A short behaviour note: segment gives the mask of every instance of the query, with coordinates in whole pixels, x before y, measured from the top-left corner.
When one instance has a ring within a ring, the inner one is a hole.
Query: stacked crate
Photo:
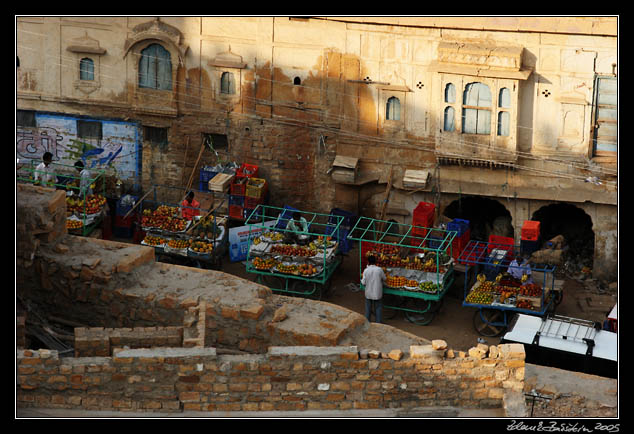
[[[234,219],[241,220],[245,220],[255,207],[259,204],[253,197],[256,193],[253,185],[248,185],[253,183],[252,179],[258,179],[259,170],[258,166],[244,163],[241,167],[236,170],[236,175],[233,179],[230,186],[229,207],[229,216]]]
[[[134,223],[137,219],[137,215],[136,211],[132,212],[129,216],[125,217],[128,212],[132,209],[133,205],[122,205],[122,200],[120,199],[116,205],[115,219],[114,232],[114,236],[120,238],[132,238],[134,233]],[[138,198],[134,197],[135,203]]]
[[[452,255],[454,259],[457,259],[465,248],[470,240],[470,224],[468,220],[459,219],[455,219],[448,223],[447,228],[448,231],[454,231],[457,233],[455,237],[452,242]]]
[[[419,202],[419,203],[413,212],[411,233],[414,237],[410,238],[410,245],[414,245],[418,246],[424,237],[427,235],[428,229],[433,227],[435,214],[435,206],[433,203],[423,202]]]
[[[539,250],[540,240],[540,221],[535,221],[525,220],[521,230],[520,248],[520,252],[523,256],[526,255],[530,255],[535,251]]]

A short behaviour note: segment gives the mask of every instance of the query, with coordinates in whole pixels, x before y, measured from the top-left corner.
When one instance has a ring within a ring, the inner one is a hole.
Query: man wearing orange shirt
[[[199,216],[200,212],[199,207],[200,207],[200,203],[194,199],[194,192],[190,191],[182,203],[181,212],[183,218],[187,220],[191,220],[195,216]]]

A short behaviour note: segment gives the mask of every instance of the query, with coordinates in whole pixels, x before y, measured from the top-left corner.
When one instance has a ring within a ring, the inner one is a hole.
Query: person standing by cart
[[[36,168],[34,172],[34,184],[42,183],[44,185],[52,185],[56,183],[57,179],[52,167],[50,165],[52,161],[53,156],[51,152],[45,152],[42,158],[42,162]]]
[[[74,164],[75,169],[80,173],[80,177],[79,190],[75,192],[79,197],[85,197],[85,195],[90,195],[94,193],[91,187],[91,173],[89,169],[85,168],[83,161],[79,160]]]
[[[365,315],[368,321],[371,321],[371,315],[374,311],[375,322],[380,323],[382,322],[382,310],[383,284],[386,279],[386,276],[382,269],[376,265],[376,259],[373,255],[368,258],[368,265],[365,269],[362,276],[361,282],[365,287]]]

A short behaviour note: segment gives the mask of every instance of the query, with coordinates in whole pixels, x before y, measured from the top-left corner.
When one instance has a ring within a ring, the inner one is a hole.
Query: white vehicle
[[[534,364],[581,372],[611,378],[618,378],[618,353],[617,349],[618,337],[616,333],[602,329],[601,324],[590,321],[554,315],[541,318],[536,316],[518,314],[511,323],[509,330],[502,338],[501,343],[524,343],[526,354],[526,362]]]

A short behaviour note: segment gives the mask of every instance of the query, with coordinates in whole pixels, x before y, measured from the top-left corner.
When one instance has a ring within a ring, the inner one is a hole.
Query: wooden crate
[[[216,175],[216,176],[209,180],[208,187],[210,191],[226,193],[234,177],[234,175],[220,173]]]

